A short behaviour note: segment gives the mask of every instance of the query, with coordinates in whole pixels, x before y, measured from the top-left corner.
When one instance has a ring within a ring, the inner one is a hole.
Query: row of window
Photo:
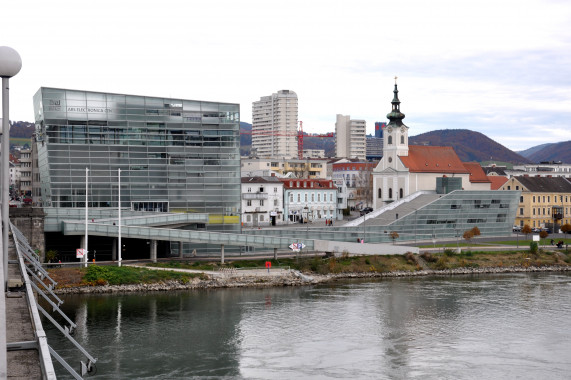
[[[547,216],[551,215],[551,208],[547,207],[548,208],[532,208],[532,215],[547,215]],[[565,215],[569,215],[569,209],[567,208],[565,208],[565,212],[564,213]],[[524,208],[520,208],[520,215],[524,215],[523,212],[524,212]]]
[[[392,145],[392,136],[389,135],[387,141],[388,145]],[[403,144],[405,143],[404,140],[404,135],[401,135],[400,138],[401,142],[399,143]]]
[[[389,188],[388,193],[388,199],[392,199],[393,197],[393,189],[391,188]],[[401,200],[404,196],[404,192],[402,188],[400,188],[399,191],[399,198],[401,198]],[[380,187],[378,190],[378,198],[381,199],[382,197],[382,190]]]
[[[294,194],[290,193],[289,197],[289,201],[290,203],[294,203]],[[322,196],[321,198],[322,193],[317,193],[317,202],[321,202]],[[315,193],[311,193],[311,202],[315,202]],[[333,202],[333,193],[329,193],[329,202]],[[301,202],[301,194],[297,194],[297,203]],[[304,202],[308,202],[308,194],[304,194]],[[327,194],[323,193],[323,201],[326,202],[327,200]]]
[[[246,206],[252,206],[253,204],[252,200],[247,200],[246,202]],[[279,207],[279,202],[276,198],[274,201],[274,207]],[[259,206],[261,207],[265,205],[264,200],[259,200]]]

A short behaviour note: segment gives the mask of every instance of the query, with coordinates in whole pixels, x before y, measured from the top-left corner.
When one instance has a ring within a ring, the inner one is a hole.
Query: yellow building
[[[521,190],[522,192],[515,221],[515,225],[520,226],[528,225],[533,228],[550,228],[555,224],[555,229],[558,233],[560,226],[567,223],[571,224],[571,182],[563,177],[539,177],[519,176],[510,178],[499,190]]]

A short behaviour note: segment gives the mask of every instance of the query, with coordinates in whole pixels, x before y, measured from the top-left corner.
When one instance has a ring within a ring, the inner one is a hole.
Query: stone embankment
[[[429,276],[434,276],[494,274],[507,273],[556,272],[571,271],[571,266],[553,266],[537,267],[531,266],[529,267],[500,267],[478,268],[461,268],[442,270],[423,270],[411,272],[406,271],[353,273],[343,273],[323,275],[309,274],[302,274],[297,271],[292,271],[275,276],[250,276],[246,274],[239,276],[218,276],[205,279],[195,278],[187,283],[172,281],[148,284],[118,285],[88,286],[60,288],[54,291],[59,294],[114,293],[137,292],[169,291],[199,289],[254,287],[270,287],[291,286],[312,285],[345,279],[360,278],[383,278]]]

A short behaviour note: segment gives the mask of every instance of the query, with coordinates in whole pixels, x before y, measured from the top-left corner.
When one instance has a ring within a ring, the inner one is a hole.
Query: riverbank
[[[85,286],[71,286],[54,289],[56,294],[89,294],[112,293],[143,292],[153,292],[226,288],[255,287],[270,287],[293,286],[314,285],[333,282],[346,279],[364,279],[429,276],[476,275],[510,273],[561,272],[571,271],[571,266],[546,266],[538,267],[530,266],[528,267],[499,267],[477,268],[459,268],[440,270],[398,271],[387,272],[341,273],[323,275],[315,274],[302,274],[294,269],[278,275],[263,276],[257,275],[253,276],[246,273],[238,275],[206,276],[196,277],[186,283],[179,281],[163,281],[154,283],[140,284]]]

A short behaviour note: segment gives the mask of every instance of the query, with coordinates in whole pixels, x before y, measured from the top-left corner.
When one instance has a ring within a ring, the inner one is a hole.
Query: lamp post
[[[8,241],[9,219],[9,123],[9,78],[18,74],[22,66],[22,62],[19,54],[12,48],[5,46],[0,46],[0,76],[2,80],[2,144],[1,142],[2,150],[1,154],[2,164],[1,187],[2,191],[1,202],[1,212],[3,229],[2,230],[2,245],[4,253],[3,260],[3,271],[4,277],[3,282],[6,290],[6,283],[8,275]]]
[[[6,335],[6,324],[5,291],[7,290],[8,268],[8,250],[9,208],[9,78],[17,75],[21,68],[22,62],[19,54],[12,48],[5,46],[0,46],[0,76],[2,79],[2,125],[1,134],[2,138],[1,145],[1,189],[2,193],[1,197],[2,243],[1,245],[3,256],[0,260],[0,378],[5,378],[7,374]]]

